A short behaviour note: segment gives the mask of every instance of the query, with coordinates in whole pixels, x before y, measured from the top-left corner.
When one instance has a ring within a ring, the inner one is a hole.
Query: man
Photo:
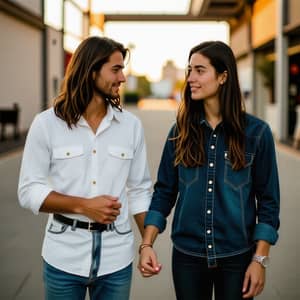
[[[149,207],[151,182],[148,169],[143,131],[140,121],[127,111],[122,111],[120,104],[119,90],[121,83],[125,82],[123,71],[127,51],[122,44],[107,38],[92,37],[83,41],[76,50],[68,66],[60,94],[55,101],[53,107],[37,115],[33,122],[29,131],[24,151],[19,183],[19,201],[22,206],[31,209],[36,215],[40,212],[50,213],[46,229],[42,252],[44,263],[44,278],[46,299],[85,299],[87,286],[91,299],[124,300],[129,299],[133,256],[134,258],[133,239],[129,215],[132,213],[142,234],[145,213]]]

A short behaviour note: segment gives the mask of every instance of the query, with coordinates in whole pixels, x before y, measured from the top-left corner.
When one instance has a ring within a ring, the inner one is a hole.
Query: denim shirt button
[[[211,145],[210,149],[211,147],[211,149],[215,149],[215,145]]]
[[[208,246],[209,250],[210,249],[213,247],[210,243]]]
[[[211,210],[207,210],[207,214],[211,214]]]
[[[212,188],[208,188],[208,192],[212,192]]]
[[[212,185],[213,183],[212,179],[211,181],[210,179],[208,182],[209,185]]]
[[[208,229],[206,232],[208,233],[206,234],[211,234],[211,230]]]
[[[212,167],[214,166],[214,163],[210,163],[209,166]]]

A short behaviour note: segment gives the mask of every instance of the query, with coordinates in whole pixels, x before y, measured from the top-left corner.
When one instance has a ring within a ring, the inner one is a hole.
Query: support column
[[[275,67],[275,98],[278,106],[278,136],[277,138],[281,141],[286,140],[288,136],[288,57],[287,55],[288,39],[283,32],[284,25],[286,24],[286,19],[287,9],[285,0],[277,0],[277,35],[275,43],[276,56]]]

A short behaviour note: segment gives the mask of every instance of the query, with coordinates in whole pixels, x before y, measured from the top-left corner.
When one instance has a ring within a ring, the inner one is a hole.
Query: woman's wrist
[[[154,246],[150,243],[143,243],[141,244],[140,245],[138,251],[139,254],[141,254],[141,251],[145,248],[150,247],[151,248]]]

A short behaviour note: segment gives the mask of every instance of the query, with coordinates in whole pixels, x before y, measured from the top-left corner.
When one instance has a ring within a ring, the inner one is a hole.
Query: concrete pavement
[[[30,212],[19,207],[16,194],[19,168],[22,153],[19,151],[0,158],[0,191],[1,207],[0,214],[1,218],[0,235],[1,244],[0,253],[1,270],[0,275],[0,299],[11,300],[43,299],[42,270],[40,253],[46,215],[35,216]],[[271,264],[267,271],[267,285],[262,295],[256,298],[260,300],[300,300],[300,287],[299,260],[297,255],[300,249],[299,244],[299,236],[300,220],[299,216],[300,202],[300,186],[299,182],[300,174],[300,154],[282,146],[277,146],[281,186],[281,219],[280,238],[278,244],[271,252]],[[143,300],[158,299],[171,300],[175,299],[172,283],[170,265],[172,247],[169,239],[170,225],[170,220],[166,232],[159,236],[155,246],[163,267],[161,274],[153,278],[143,279],[135,268],[134,271],[131,300]],[[170,110],[164,111],[157,111],[139,110],[133,107],[128,107],[142,119],[145,129],[151,175],[155,179],[161,152],[168,130],[175,119],[175,112]]]

